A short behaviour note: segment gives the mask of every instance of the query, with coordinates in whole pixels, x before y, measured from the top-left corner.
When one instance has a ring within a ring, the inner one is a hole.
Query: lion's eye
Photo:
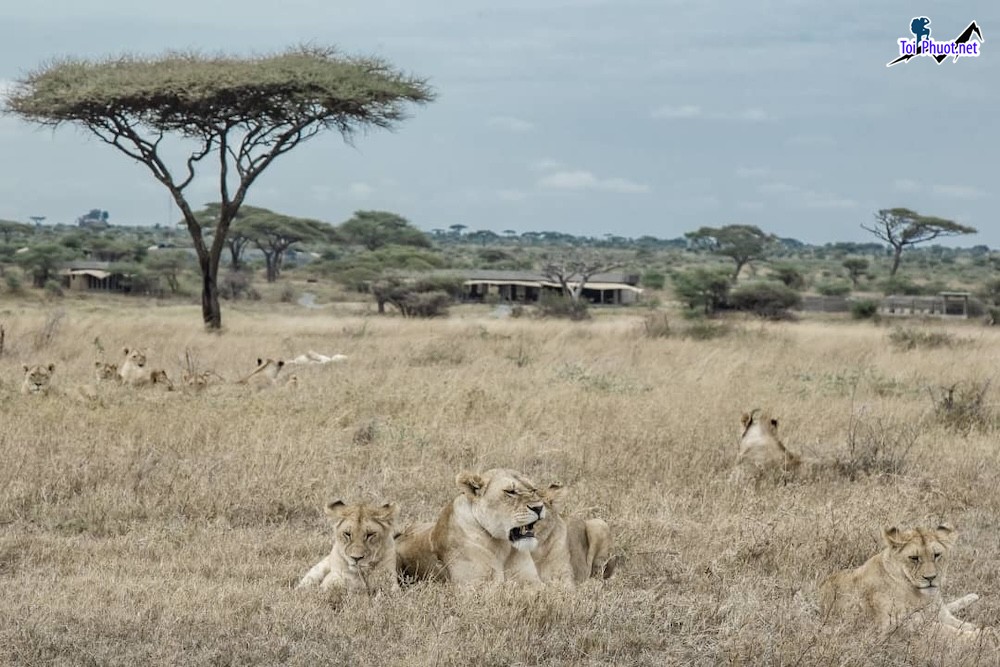
[[[934,553],[934,559],[935,561],[939,559],[941,555],[941,553]]]
[[[910,556],[909,559],[913,562],[919,562],[919,556]]]
[[[350,540],[351,538],[351,533],[348,531],[344,531],[342,534],[343,538],[347,540]]]
[[[372,532],[368,532],[367,534],[366,532],[366,540],[368,541],[372,541],[376,537],[376,533]]]
[[[518,494],[517,490],[510,489],[506,490],[505,489],[505,494],[510,497],[516,497]]]

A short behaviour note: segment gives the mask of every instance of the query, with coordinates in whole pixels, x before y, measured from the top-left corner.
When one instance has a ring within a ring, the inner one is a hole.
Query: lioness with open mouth
[[[492,469],[480,474],[468,472],[459,473],[456,480],[462,493],[443,509],[436,521],[408,527],[396,540],[398,572],[404,581],[431,580],[470,583],[513,581],[541,582],[530,553],[538,544],[534,531],[536,522],[544,515],[545,508],[535,484],[519,472],[509,469]]]

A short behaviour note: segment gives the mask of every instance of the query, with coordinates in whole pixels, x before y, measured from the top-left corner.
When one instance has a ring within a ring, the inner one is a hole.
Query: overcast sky
[[[407,72],[429,79],[439,100],[420,108],[394,133],[371,133],[347,147],[335,133],[316,138],[274,163],[251,191],[247,203],[339,223],[359,209],[394,210],[426,230],[464,223],[471,229],[555,230],[574,234],[675,237],[703,225],[756,224],[766,231],[815,243],[872,238],[860,228],[880,208],[903,206],[980,228],[957,244],[1000,246],[1000,222],[996,216],[1000,145],[1000,2],[970,2],[851,1],[824,4],[808,0],[715,3],[668,0],[282,0],[173,0],[164,4],[131,0],[34,0],[0,7],[0,82],[10,82],[58,55],[98,57],[129,51],[150,54],[188,48],[236,53],[271,52],[296,44],[336,45],[348,53],[382,55]],[[76,129],[42,130],[5,116],[0,123],[0,218],[20,220],[43,214],[49,222],[70,222],[91,208],[106,209],[114,224],[165,224],[180,219],[164,188],[141,166]],[[938,64],[923,57],[887,69],[915,14],[929,16],[934,40],[952,39],[976,19],[985,39],[981,57]],[[190,197],[196,205],[217,199],[207,180]]]

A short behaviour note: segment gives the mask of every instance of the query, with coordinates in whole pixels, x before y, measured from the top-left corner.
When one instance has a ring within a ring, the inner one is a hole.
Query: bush
[[[816,285],[816,291],[821,295],[833,297],[840,297],[847,296],[851,291],[851,284],[844,282],[827,282]]]
[[[969,341],[965,339],[960,339],[950,333],[938,331],[928,331],[905,327],[896,327],[889,334],[889,340],[896,348],[905,351],[921,348],[953,347]]]
[[[806,284],[805,277],[797,267],[789,265],[779,265],[772,268],[772,275],[774,279],[795,290],[800,290],[804,288]]]
[[[538,317],[565,318],[575,321],[589,320],[590,314],[588,305],[583,299],[575,301],[569,297],[551,294],[543,294],[538,303]]]
[[[872,318],[877,314],[878,308],[878,302],[869,299],[852,302],[851,307],[851,314],[854,319],[868,319]]]
[[[676,273],[672,275],[673,288],[677,298],[685,303],[691,310],[700,309],[707,315],[727,306],[728,296],[732,285],[729,270],[709,269],[700,267],[690,270]]]
[[[671,336],[671,330],[666,313],[658,312],[647,314],[643,321],[643,329],[645,337],[654,338],[666,338]]]
[[[987,309],[987,324],[990,326],[996,326],[1000,325],[1000,307],[991,307]]]
[[[972,381],[966,384],[960,382],[947,387],[942,387],[938,393],[931,389],[931,395],[934,402],[934,412],[936,419],[947,428],[967,434],[976,429],[987,430],[994,425],[994,417],[986,402],[986,398],[990,385],[990,381],[982,382]]]
[[[891,423],[878,419],[870,421],[858,418],[852,418],[848,433],[847,443],[849,450],[848,457],[837,461],[836,468],[843,475],[853,482],[861,476],[876,475],[898,475],[906,472],[909,465],[910,453],[919,436],[919,429],[916,425],[904,423]]]
[[[220,278],[218,282],[219,292],[221,298],[235,300],[242,298],[253,300],[259,299],[259,295],[252,286],[252,280],[250,274],[242,272],[226,272]]]
[[[22,289],[23,285],[21,276],[12,272],[8,272],[5,276],[5,280],[8,291],[12,293],[19,293]]]
[[[789,309],[801,306],[801,296],[792,289],[779,282],[767,281],[746,284],[739,286],[731,292],[729,299],[730,305],[738,310],[751,312],[759,316],[771,319],[781,319],[789,316]]]
[[[729,324],[722,322],[716,322],[703,319],[693,321],[690,325],[686,327],[682,333],[683,336],[694,340],[710,340],[725,337],[729,335],[733,332],[733,328]]]
[[[641,282],[644,287],[659,290],[664,288],[666,283],[666,276],[662,273],[655,271],[648,271],[642,275]]]
[[[453,301],[452,297],[444,291],[430,291],[426,292],[415,292],[407,294],[401,301],[399,305],[402,313],[405,317],[431,318],[444,316],[448,315],[448,307]]]
[[[65,296],[61,285],[58,280],[50,279],[44,283],[44,290],[49,297],[59,298]]]
[[[279,296],[280,303],[294,303],[296,300],[296,291],[292,285],[287,284],[282,287]]]

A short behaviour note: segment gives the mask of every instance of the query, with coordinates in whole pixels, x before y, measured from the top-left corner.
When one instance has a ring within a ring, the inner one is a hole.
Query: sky
[[[757,3],[662,0],[282,0],[174,0],[164,3],[111,0],[36,0],[0,7],[0,92],[33,69],[61,56],[96,58],[127,52],[153,55],[178,49],[245,54],[271,53],[299,44],[334,45],[347,54],[383,56],[403,71],[427,79],[438,96],[432,104],[410,108],[410,117],[393,132],[370,132],[348,145],[335,132],[318,136],[275,162],[254,185],[246,203],[338,224],[360,209],[392,210],[426,231],[462,223],[471,230],[557,231],[581,235],[673,238],[705,225],[753,224],[765,231],[814,243],[875,240],[863,228],[878,209],[902,206],[976,227],[980,232],[949,244],[1000,246],[996,183],[1000,169],[1000,2],[945,2],[766,0]],[[109,211],[112,224],[168,224],[181,219],[167,192],[146,169],[77,128],[40,129],[8,115],[0,120],[0,219],[27,221],[30,215],[68,224],[94,207]],[[915,16],[927,16],[935,40],[953,39],[974,19],[983,32],[982,56],[938,63],[923,57],[887,69]],[[189,199],[197,206],[219,199],[208,176],[193,183]]]

